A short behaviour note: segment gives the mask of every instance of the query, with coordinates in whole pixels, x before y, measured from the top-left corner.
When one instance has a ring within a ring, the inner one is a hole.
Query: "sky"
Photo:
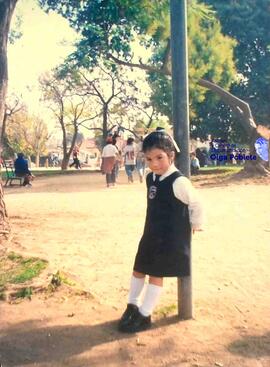
[[[47,71],[62,63],[67,56],[73,51],[72,45],[75,41],[77,36],[75,32],[70,28],[66,19],[53,12],[46,14],[38,5],[36,0],[19,0],[16,7],[12,20],[11,28],[16,29],[16,16],[22,17],[22,24],[20,30],[23,36],[8,46],[9,89],[9,95],[13,93],[24,101],[28,108],[29,113],[40,116],[47,123],[49,130],[53,130],[56,125],[51,113],[41,101],[40,103],[41,93],[39,89],[38,80],[41,75]],[[129,71],[129,78],[135,79],[138,86],[141,86],[139,80],[145,73],[139,70]],[[144,51],[147,56],[147,51],[136,45],[134,49],[138,55],[142,55]],[[145,82],[142,82],[143,89],[147,94],[149,87]]]
[[[17,15],[23,18],[21,27],[22,37],[14,42],[16,43],[8,46],[9,92],[13,92],[24,99],[33,113],[38,113],[41,106],[38,102],[39,97],[38,86],[38,79],[41,74],[51,69],[61,63],[69,53],[73,51],[72,44],[76,38],[76,34],[69,26],[67,21],[62,17],[53,12],[46,14],[37,4],[36,0],[19,0],[12,19],[11,27],[15,28],[16,20]],[[65,41],[65,46],[62,42]]]

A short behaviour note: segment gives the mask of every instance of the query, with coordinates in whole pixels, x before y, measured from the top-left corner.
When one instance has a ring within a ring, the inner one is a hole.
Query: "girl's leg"
[[[116,167],[114,166],[112,170],[111,177],[111,183],[114,185],[116,181]]]
[[[130,182],[130,179],[129,174],[130,176],[129,166],[127,165],[125,165],[125,170],[128,178],[128,182]]]
[[[139,179],[142,184],[143,180],[143,168],[141,167],[137,169],[138,171]]]
[[[106,179],[107,187],[109,187],[110,181],[110,174],[108,173],[106,173]]]
[[[145,280],[145,274],[144,274],[134,271],[131,278],[130,289],[128,299],[128,304],[132,304],[138,306],[139,306],[139,299],[144,286]]]
[[[135,165],[130,165],[130,180],[133,184],[133,172],[135,168]]]
[[[128,175],[128,182],[133,182],[132,171],[132,167],[131,165],[127,165],[125,166],[127,177]]]
[[[160,298],[162,290],[163,282],[163,278],[150,276],[149,279],[149,283],[147,286],[146,290],[142,304],[139,309],[140,313],[145,317],[147,317],[151,315]]]
[[[159,300],[161,294],[163,282],[163,278],[150,276],[149,281],[149,285],[148,283],[142,304],[138,309],[132,304],[128,304],[127,310],[126,310],[121,319],[119,325],[119,330],[123,332],[136,332],[140,331],[145,330],[151,327],[151,315],[155,307]],[[141,276],[139,272],[134,274]],[[136,278],[139,279],[145,279],[143,278]]]
[[[138,313],[138,308],[139,298],[143,289],[144,285],[145,275],[134,271],[132,275],[131,280],[130,290],[128,298],[128,303],[127,307],[122,316],[118,324],[118,330],[126,332],[129,330],[129,324],[133,322],[134,317],[136,317]]]

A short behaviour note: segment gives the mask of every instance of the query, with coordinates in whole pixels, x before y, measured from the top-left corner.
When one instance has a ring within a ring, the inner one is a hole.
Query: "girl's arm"
[[[176,179],[173,184],[173,189],[175,197],[181,201],[188,206],[191,226],[194,234],[195,231],[202,231],[204,219],[203,207],[201,202],[196,191],[189,180],[183,176]]]

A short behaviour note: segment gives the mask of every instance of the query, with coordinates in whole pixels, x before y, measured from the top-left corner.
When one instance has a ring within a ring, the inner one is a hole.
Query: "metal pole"
[[[186,0],[170,0],[171,14],[171,42],[172,64],[172,83],[173,99],[172,103],[173,111],[173,115],[174,137],[181,150],[180,154],[176,161],[176,165],[182,172],[185,176],[190,177],[189,137],[189,106],[188,83],[188,63],[187,40],[187,9]],[[181,319],[190,319],[193,315],[192,292],[192,277],[191,272],[189,277],[178,278],[178,314]],[[191,270],[191,258],[190,260],[190,272]]]

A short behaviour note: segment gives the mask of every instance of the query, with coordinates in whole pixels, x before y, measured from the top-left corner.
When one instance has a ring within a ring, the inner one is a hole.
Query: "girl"
[[[145,176],[145,157],[143,151],[142,152],[143,137],[140,137],[139,143],[138,143],[137,147],[136,164],[136,168],[139,175],[139,179],[141,183],[142,183]]]
[[[123,332],[135,332],[147,329],[151,326],[151,315],[160,297],[163,283],[163,277],[182,277],[190,275],[189,261],[190,253],[191,231],[201,230],[202,220],[202,207],[189,180],[180,173],[173,164],[175,153],[174,143],[171,137],[163,131],[154,131],[144,139],[142,149],[149,167],[152,172],[147,175],[147,212],[144,230],[135,259],[127,307],[118,324],[118,329]],[[145,275],[150,275],[142,303],[139,302],[145,281]]]
[[[134,139],[131,137],[130,136],[127,140],[127,144],[123,151],[125,166],[126,173],[128,177],[128,182],[131,183],[129,182],[133,183],[133,172],[135,168],[136,159],[135,152]]]

